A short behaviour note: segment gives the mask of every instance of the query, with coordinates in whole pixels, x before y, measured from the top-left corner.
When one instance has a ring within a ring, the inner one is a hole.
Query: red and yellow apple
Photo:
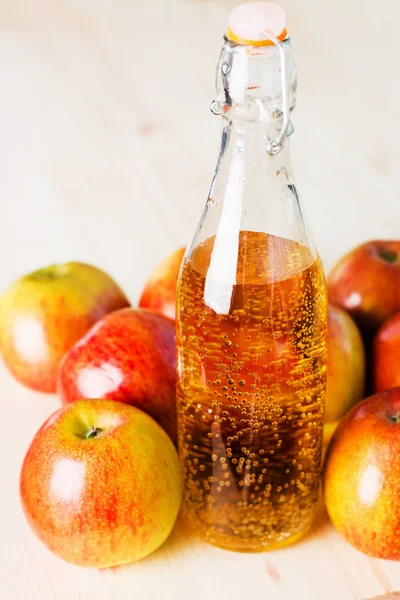
[[[363,342],[359,331],[352,318],[344,310],[329,304],[328,313],[328,352],[327,385],[324,436],[327,441],[339,421],[363,396],[365,385],[365,354]]]
[[[70,402],[83,398],[105,398],[127,403],[136,406],[149,414],[164,428],[175,442],[176,436],[176,404],[175,327],[171,320],[150,310],[127,308],[110,314],[99,320],[87,333],[67,354],[62,362],[59,374],[58,391],[63,402]]]
[[[374,389],[378,392],[390,388],[400,386],[400,313],[398,313],[385,323],[379,330],[374,340],[373,351]]]
[[[23,509],[30,525],[42,542],[55,554],[67,561],[81,566],[104,568],[139,560],[156,550],[169,536],[179,511],[182,487],[179,459],[170,438],[152,418],[136,408],[117,402],[93,399],[80,401],[57,410],[44,424],[33,439],[22,466],[20,481],[20,493]]]
[[[400,560],[400,388],[395,388],[374,395],[357,404],[343,419],[334,434],[327,450],[324,466],[324,492],[326,507],[333,524],[339,532],[356,548],[369,555],[382,558]]]
[[[90,265],[73,262],[44,268],[24,276],[9,286],[0,297],[0,350],[4,363],[17,380],[28,387],[44,392],[54,393],[56,389],[57,373],[61,359],[74,343],[83,336],[93,323],[109,312],[129,306],[129,301],[114,280],[104,272]]]
[[[352,250],[339,261],[328,276],[328,295],[330,302],[346,310],[354,319],[366,337],[372,336],[383,323],[397,312],[400,312],[400,241],[383,241],[377,240],[365,243]]]
[[[146,283],[139,302],[140,307],[154,310],[174,320],[175,318],[176,288],[181,265],[185,251],[185,247],[181,247],[162,261],[155,269],[150,276]]]

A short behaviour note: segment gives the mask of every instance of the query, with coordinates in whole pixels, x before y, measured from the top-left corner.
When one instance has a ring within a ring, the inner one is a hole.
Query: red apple
[[[139,302],[139,306],[143,308],[148,308],[161,313],[170,318],[175,319],[176,288],[181,265],[185,251],[184,247],[177,250],[161,262],[152,273],[146,283]]]
[[[365,553],[376,557],[399,560],[400,556],[400,403],[400,388],[395,388],[374,395],[357,404],[343,419],[333,436],[326,453],[324,468],[324,491],[326,507],[334,526],[353,546]]]
[[[365,355],[363,342],[359,330],[350,316],[344,311],[332,305],[329,305],[328,314],[328,356],[325,422],[331,423],[341,418],[349,411],[352,406],[363,398],[365,383]]]
[[[351,314],[363,333],[367,337],[375,333],[379,326],[397,312],[400,312],[400,241],[373,241],[363,244],[351,251],[338,262],[329,275],[328,280],[328,294],[330,302],[344,309]]]
[[[93,323],[109,312],[128,306],[129,301],[114,280],[104,272],[90,265],[72,262],[67,264],[55,265],[33,272],[17,280],[4,291],[0,298],[0,351],[5,364],[18,381],[29,387],[43,392],[54,393],[56,389],[57,374],[60,362],[67,350],[86,333]]]
[[[63,402],[70,402],[83,398],[97,397],[115,400],[137,406],[152,416],[168,433],[175,442],[176,436],[176,404],[175,327],[172,321],[161,315],[148,310],[127,308],[110,314],[98,321],[89,331],[68,353],[63,360],[60,368],[58,390]]]
[[[374,340],[373,354],[374,376],[374,387],[376,391],[381,391],[393,387],[400,386],[400,313],[398,313],[383,325],[379,330]]]
[[[46,546],[58,556],[72,563],[83,566],[104,568],[135,561],[155,551],[169,536],[179,510],[182,488],[179,459],[171,440],[154,420],[138,409],[116,402],[94,399],[79,401],[60,409],[49,418],[34,437],[23,463],[20,480],[20,493],[24,512],[32,529]]]

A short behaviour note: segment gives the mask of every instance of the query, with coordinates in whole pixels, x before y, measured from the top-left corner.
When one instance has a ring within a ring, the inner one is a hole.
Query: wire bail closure
[[[283,121],[282,126],[277,137],[273,140],[268,136],[267,154],[270,156],[276,156],[283,148],[286,138],[293,133],[294,128],[290,121],[290,113],[287,80],[287,63],[285,49],[283,42],[272,34],[263,30],[261,34],[265,39],[269,40],[278,48],[280,61],[282,108],[281,113],[283,117]],[[220,117],[224,112],[223,107],[225,103],[214,99],[210,105],[210,109],[213,114]],[[223,71],[223,76],[226,81],[227,73]],[[231,102],[227,104],[232,107]]]
[[[271,156],[277,155],[283,147],[286,137],[291,134],[293,130],[290,123],[290,115],[288,97],[286,69],[286,58],[284,45],[280,40],[271,34],[265,31],[261,33],[265,38],[270,40],[277,46],[280,56],[281,83],[282,91],[282,104],[283,124],[281,129],[277,138],[269,143],[267,149],[267,153]]]

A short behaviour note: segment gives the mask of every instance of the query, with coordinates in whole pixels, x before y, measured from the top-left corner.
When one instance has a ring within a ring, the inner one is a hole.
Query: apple
[[[146,283],[139,302],[140,307],[154,310],[174,320],[175,318],[176,289],[181,265],[185,252],[185,248],[181,247],[162,261],[155,269],[150,276]]]
[[[400,313],[398,313],[385,323],[379,330],[374,340],[373,349],[374,383],[374,390],[379,391],[394,387],[400,386]]]
[[[400,592],[392,592],[394,593],[389,593],[372,598],[367,599],[369,600],[399,600],[400,598]]]
[[[151,415],[167,432],[175,442],[176,438],[176,390],[175,327],[171,320],[151,310],[127,308],[112,313],[99,320],[87,333],[65,356],[60,367],[58,386],[58,392],[63,402],[70,402],[83,398],[105,398],[134,405]]]
[[[354,319],[367,339],[374,334],[383,323],[397,312],[400,312],[400,241],[381,241],[377,240],[365,243],[357,247],[342,258],[336,265],[328,276],[328,295],[330,302],[346,310]]]
[[[169,536],[179,511],[182,491],[180,464],[176,451],[169,437],[153,419],[138,409],[121,403],[96,399],[88,399],[64,406],[53,414],[37,432],[24,459],[20,479],[20,493],[23,509],[31,527],[38,537],[53,553],[67,561],[81,566],[104,568],[139,560],[156,550]]]
[[[392,592],[394,593],[389,593],[376,597],[368,599],[369,600],[399,600],[400,598],[400,592]]]
[[[331,422],[326,422],[324,423],[323,432],[323,449],[326,449],[334,433],[340,422],[340,418],[336,420]]]
[[[328,447],[325,458],[323,483],[326,507],[333,524],[339,532],[354,546],[361,551],[374,557],[399,560],[400,556],[400,424],[400,387],[378,393],[360,402],[345,416],[336,430]]]
[[[365,383],[365,354],[363,342],[359,330],[351,317],[344,310],[329,304],[328,313],[328,349],[327,382],[325,417],[325,423],[331,423],[341,418],[349,411],[352,406],[363,398]]]
[[[65,264],[53,265],[28,274],[17,280],[8,287],[0,297],[0,350],[4,363],[19,382],[33,389],[43,392],[54,393],[56,389],[57,374],[60,362],[65,353],[90,328],[92,324],[104,315],[115,310],[129,306],[129,301],[115,281],[109,275],[95,267],[84,263],[73,262]]]

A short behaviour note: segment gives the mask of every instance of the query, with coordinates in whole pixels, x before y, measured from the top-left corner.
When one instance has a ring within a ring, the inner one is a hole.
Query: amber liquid
[[[327,303],[324,275],[319,259],[314,260],[309,249],[295,242],[263,233],[245,231],[240,234],[237,274],[228,314],[218,314],[205,303],[205,282],[214,243],[214,237],[197,247],[183,269],[178,290],[177,336],[178,356],[178,418],[180,454],[184,472],[184,511],[193,529],[206,541],[230,550],[245,551],[261,551],[284,546],[298,539],[311,525],[319,488],[326,371]]]

